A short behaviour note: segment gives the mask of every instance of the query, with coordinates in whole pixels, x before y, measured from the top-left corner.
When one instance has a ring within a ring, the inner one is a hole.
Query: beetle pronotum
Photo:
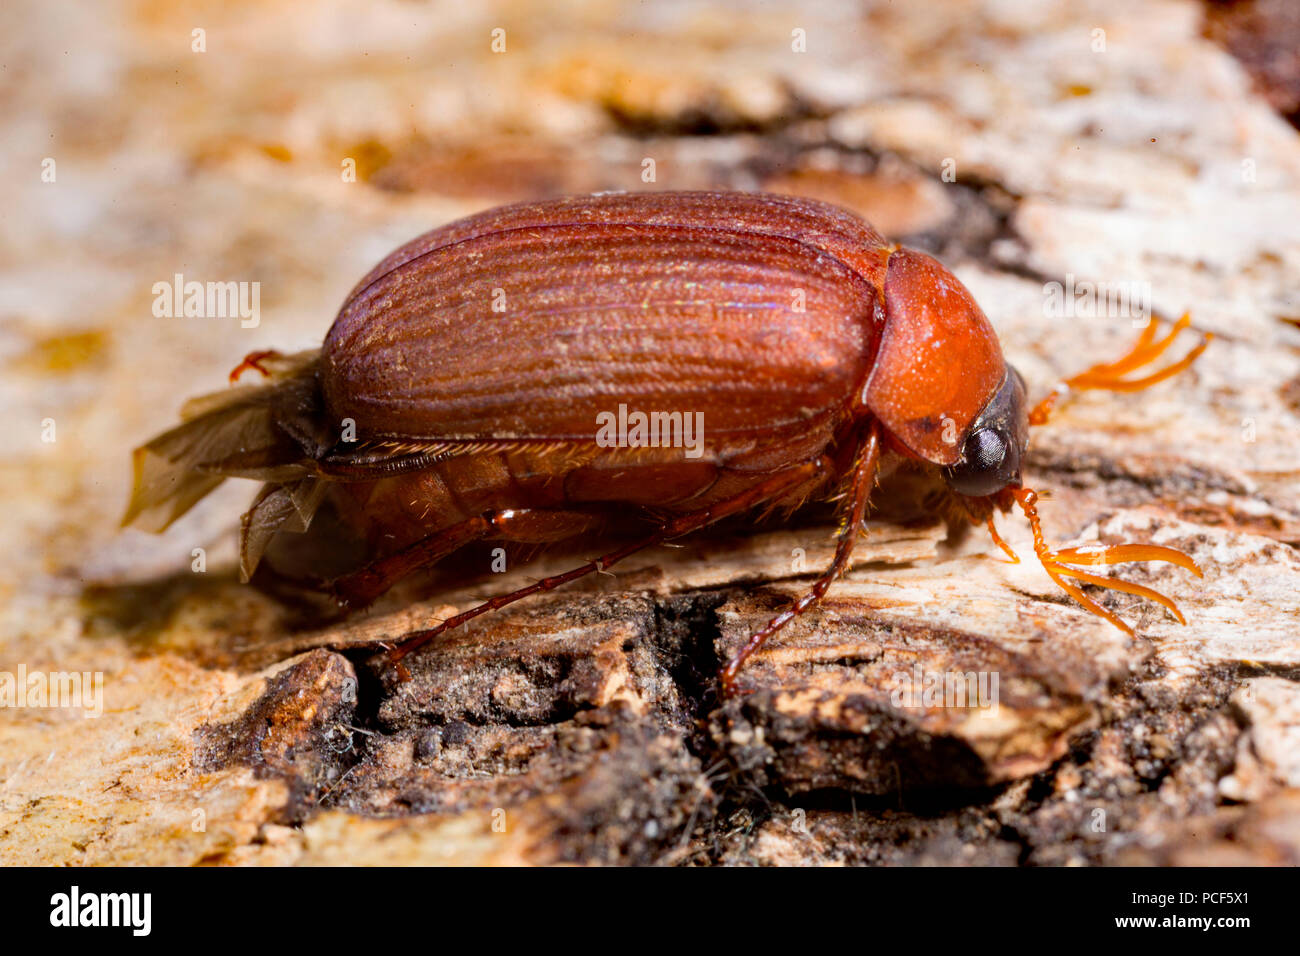
[[[254,352],[230,376],[254,367],[270,380],[192,401],[181,424],[135,451],[135,490],[125,520],[160,531],[228,476],[261,479],[265,485],[242,520],[241,573],[247,581],[277,535],[306,531],[326,500],[364,541],[357,567],[321,584],[346,606],[365,606],[406,575],[480,539],[543,544],[594,532],[612,512],[642,511],[656,519],[650,534],[576,568],[496,598],[411,636],[389,652],[395,662],[443,631],[493,609],[606,568],[628,555],[754,508],[799,504],[813,494],[844,492],[835,558],[802,597],[756,633],[722,671],[723,690],[732,692],[740,666],[771,634],[815,603],[848,565],[883,456],[898,456],[941,473],[967,514],[997,536],[991,516],[1018,503],[1033,527],[1036,553],[1053,579],[1079,603],[1127,631],[1126,624],[1081,591],[1078,581],[1158,600],[1182,620],[1174,602],[1147,587],[1090,574],[1073,565],[1161,560],[1201,573],[1188,556],[1150,544],[1052,551],[1043,540],[1034,494],[1020,480],[1030,425],[1045,423],[1057,393],[1030,410],[1021,377],[1005,363],[996,334],[964,285],[929,255],[887,243],[864,220],[827,204],[789,197],[703,192],[603,195],[501,207],[428,232],[387,256],[350,293],[320,349],[291,356]],[[598,422],[620,407],[704,416],[704,448],[615,446],[597,442]],[[1206,345],[1144,379],[1123,377],[1156,360],[1187,325],[1186,317],[1159,341],[1152,323],[1128,357],[1069,379],[1071,388],[1142,389],[1188,366]]]

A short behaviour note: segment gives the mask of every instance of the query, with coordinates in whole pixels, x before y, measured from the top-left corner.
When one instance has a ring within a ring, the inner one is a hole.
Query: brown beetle
[[[241,574],[247,581],[275,536],[307,530],[326,500],[365,542],[356,567],[323,585],[345,606],[364,607],[402,577],[480,539],[544,544],[593,532],[612,514],[635,511],[655,520],[651,534],[577,568],[498,597],[409,637],[390,652],[393,661],[474,616],[605,568],[630,554],[756,507],[795,506],[815,494],[844,492],[835,559],[804,596],[757,633],[723,670],[723,690],[732,692],[739,667],[772,633],[816,602],[848,565],[883,455],[895,455],[937,470],[971,519],[993,529],[992,514],[1018,502],[1033,525],[1037,555],[1055,580],[1080,603],[1126,630],[1122,621],[1085,595],[1069,578],[1158,600],[1181,618],[1171,600],[1147,588],[1090,574],[1068,565],[1162,559],[1200,573],[1188,557],[1171,549],[1140,544],[1052,552],[1042,540],[1033,494],[1020,483],[1029,425],[1045,422],[1056,393],[1031,412],[1020,375],[1007,366],[992,328],[966,288],[933,257],[885,242],[865,221],[831,205],[788,197],[733,193],[604,194],[499,208],[434,230],[397,249],[350,293],[320,350],[291,356],[254,352],[231,375],[258,368],[270,381],[191,401],[182,424],[135,451],[135,490],[124,521],[160,531],[228,476],[254,478],[266,483],[242,521]],[[1070,380],[1076,388],[1143,388],[1186,367],[1204,347],[1155,375],[1126,382],[1122,376],[1156,359],[1187,324],[1186,318],[1158,342],[1152,324],[1129,357]],[[600,440],[614,415],[638,427]],[[675,440],[702,415],[703,441]]]

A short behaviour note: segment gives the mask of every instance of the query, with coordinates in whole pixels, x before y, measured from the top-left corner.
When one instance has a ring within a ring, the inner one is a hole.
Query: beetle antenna
[[[1130,636],[1134,635],[1134,630],[1116,615],[1087,596],[1077,584],[1067,578],[1111,590],[1132,594],[1155,601],[1170,610],[1181,624],[1186,624],[1186,620],[1173,600],[1149,587],[1117,579],[1103,577],[1083,571],[1070,565],[1102,565],[1127,562],[1164,561],[1184,568],[1199,577],[1203,576],[1199,566],[1187,555],[1175,549],[1156,545],[1126,544],[1108,546],[1100,545],[1053,550],[1046,543],[1036,506],[1040,496],[1031,489],[1022,487],[1014,490],[1012,494],[1030,523],[1036,555],[1052,580],[1084,608],[1105,619]]]
[[[1212,333],[1204,333],[1200,342],[1183,358],[1156,372],[1137,378],[1123,378],[1127,374],[1153,362],[1165,353],[1179,335],[1190,327],[1190,313],[1184,313],[1164,337],[1156,340],[1157,320],[1151,320],[1128,353],[1117,361],[1097,364],[1059,384],[1030,411],[1029,418],[1030,425],[1043,425],[1048,421],[1057,402],[1067,397],[1071,391],[1097,389],[1119,392],[1136,392],[1168,379],[1186,369],[1205,351],[1213,337]]]

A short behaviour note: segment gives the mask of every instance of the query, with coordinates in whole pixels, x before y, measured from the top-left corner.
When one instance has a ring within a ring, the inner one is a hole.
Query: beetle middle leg
[[[744,646],[728,662],[721,672],[722,694],[730,697],[735,692],[737,675],[746,660],[760,649],[771,636],[823,598],[830,586],[847,569],[859,530],[865,518],[880,456],[880,444],[877,426],[873,423],[858,450],[851,481],[850,501],[843,525],[839,528],[835,555],[830,565],[805,594],[752,635]]]
[[[400,667],[402,658],[426,644],[438,635],[485,613],[499,609],[531,595],[552,590],[591,573],[604,570],[636,552],[691,533],[725,518],[763,504],[779,501],[802,488],[816,487],[832,472],[833,462],[827,457],[821,456],[816,459],[778,472],[758,482],[742,492],[694,512],[684,513],[664,522],[650,535],[603,555],[567,572],[540,580],[510,593],[497,596],[428,629],[412,633],[389,651],[389,660]]]

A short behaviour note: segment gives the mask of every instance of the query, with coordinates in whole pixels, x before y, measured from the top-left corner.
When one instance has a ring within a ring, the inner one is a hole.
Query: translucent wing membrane
[[[122,524],[159,532],[183,515],[227,477],[243,477],[275,482],[304,478],[304,450],[286,427],[315,390],[313,367],[319,353],[315,350],[292,356],[261,354],[269,380],[265,385],[225,390],[191,399],[182,410],[182,423],[135,450],[133,492]]]

